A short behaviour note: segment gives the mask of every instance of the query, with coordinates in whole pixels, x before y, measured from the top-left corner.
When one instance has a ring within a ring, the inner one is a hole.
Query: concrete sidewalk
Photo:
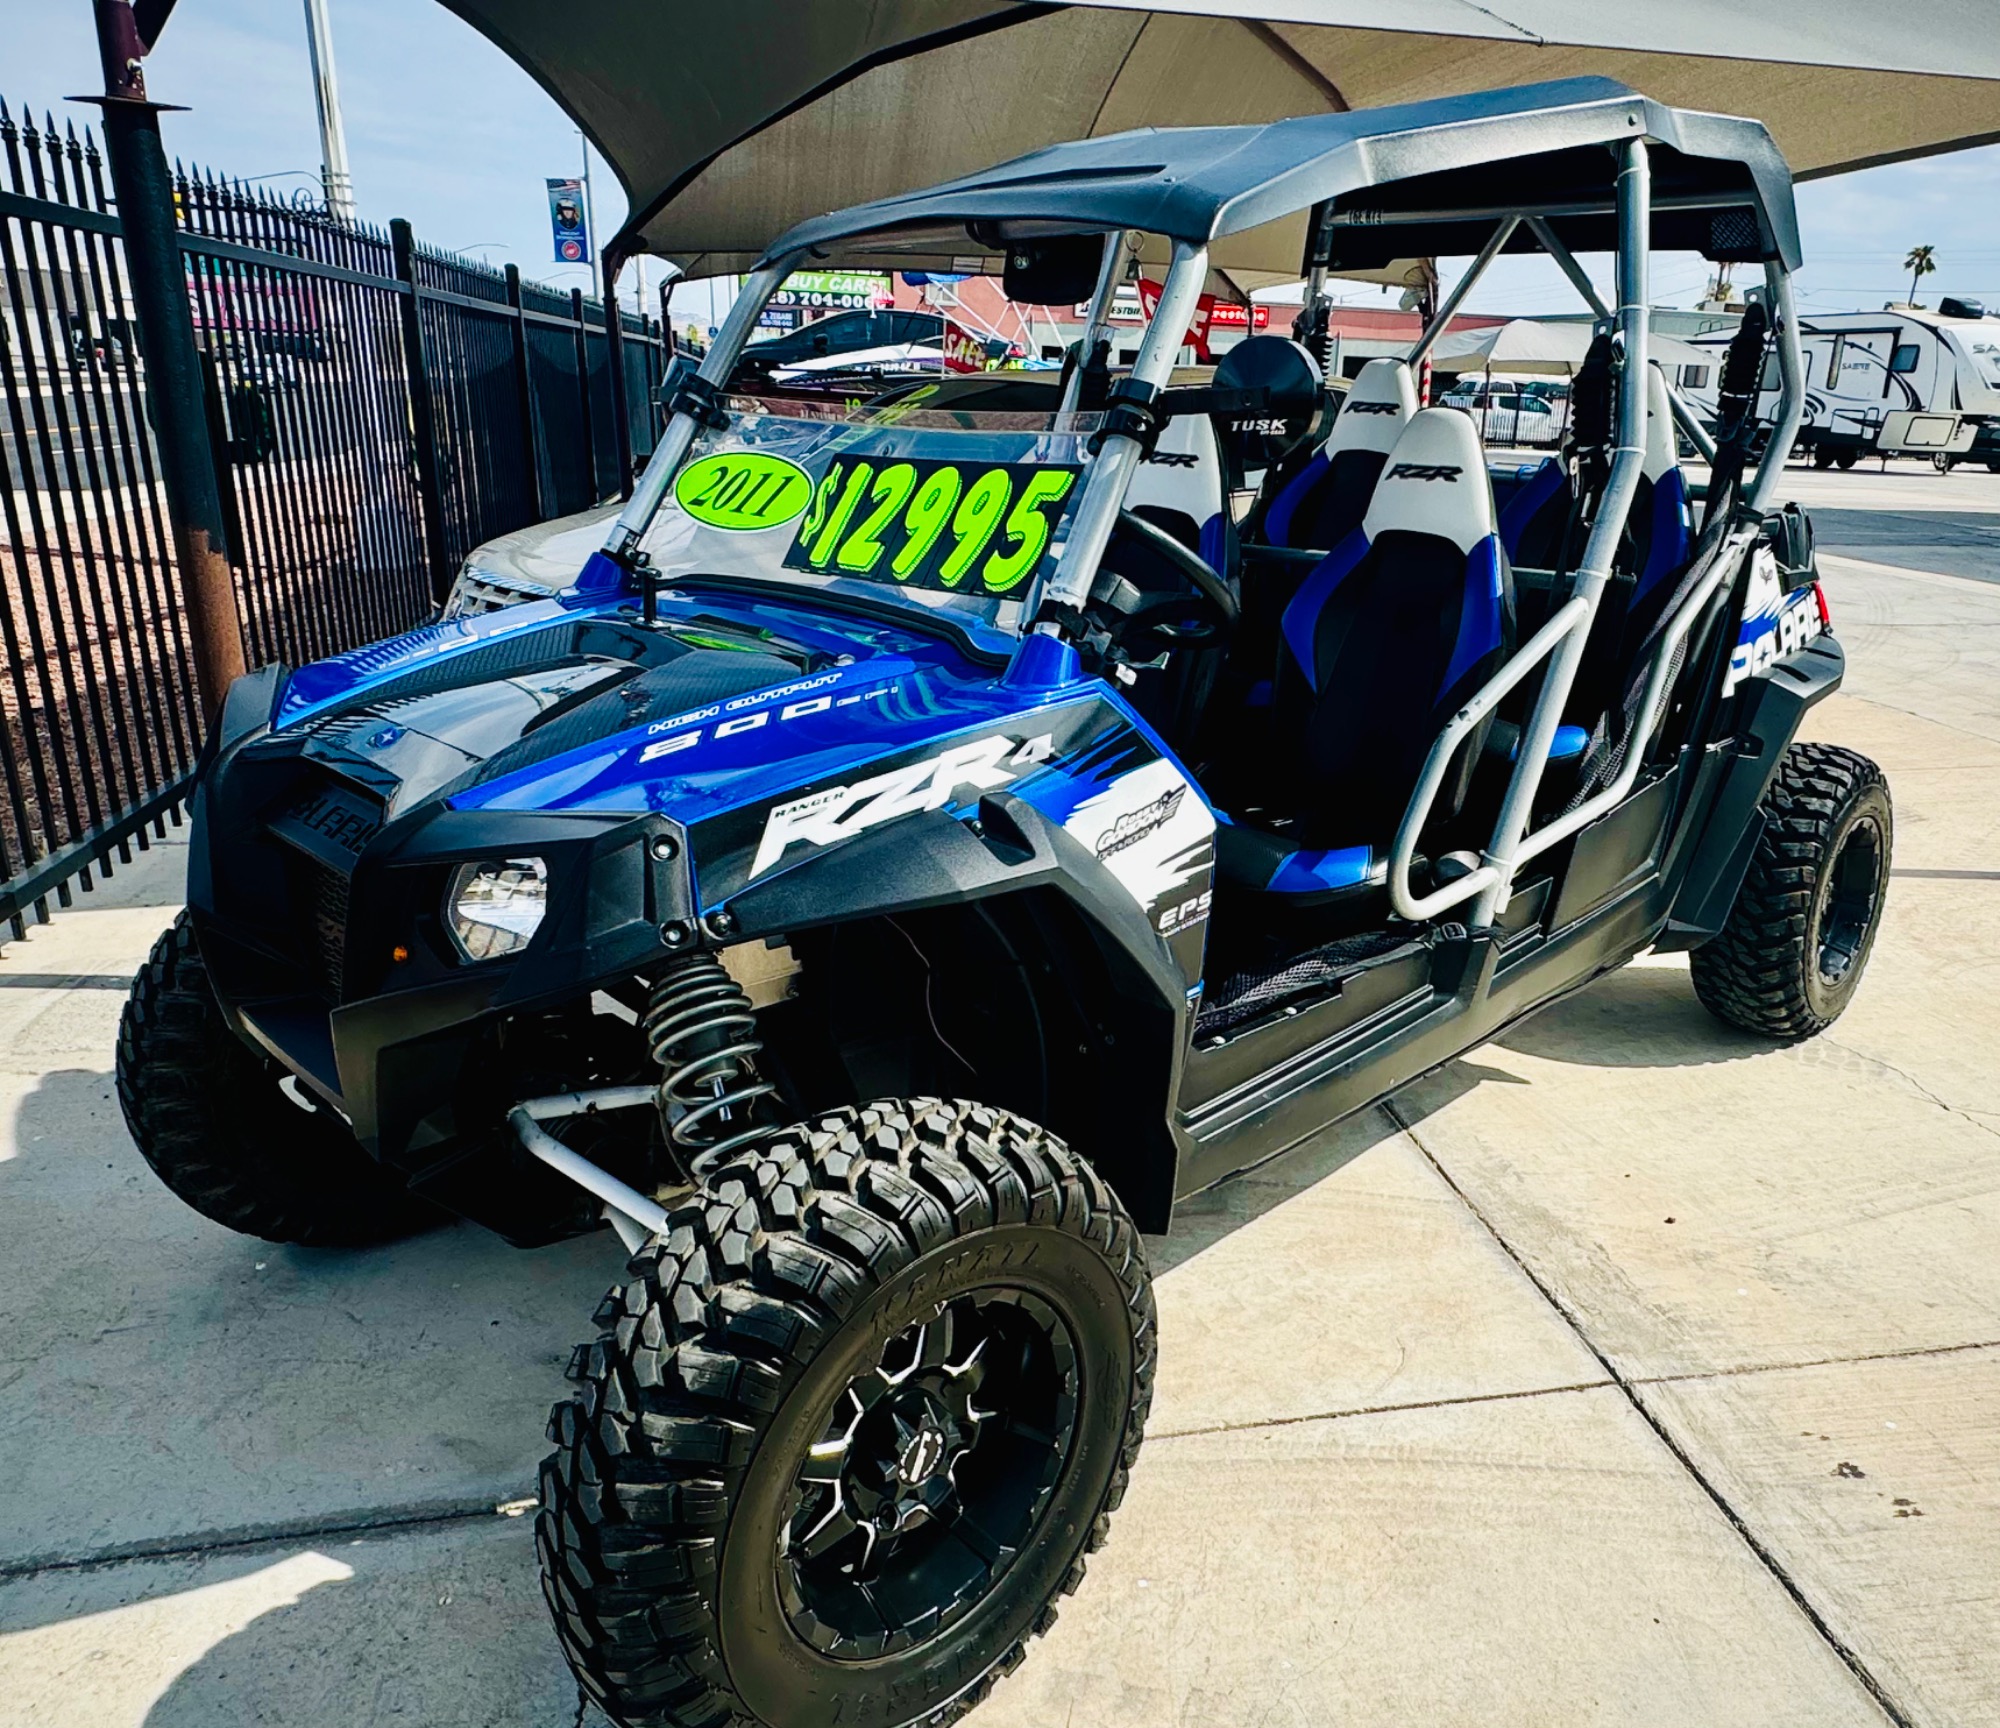
[[[1266,1169],[1189,1204],[1155,1254],[1164,1356],[1150,1439],[1109,1545],[1050,1635],[973,1720],[984,1728],[1193,1728],[1615,1724],[1698,1728],[2000,1722],[2000,825],[2000,587],[1828,561],[1829,588],[1856,675],[1812,728],[1882,760],[1897,798],[1896,877],[1867,984],[1832,1035],[1786,1050],[1723,1029],[1694,1002],[1681,958],[1645,959]],[[571,1724],[576,1702],[547,1627],[523,1516],[560,1367],[618,1266],[607,1237],[523,1255],[466,1228],[369,1254],[306,1253],[238,1239],[192,1215],[155,1182],[123,1133],[107,1070],[125,980],[178,898],[171,847],[0,958],[0,1389],[0,1722],[83,1728]]]

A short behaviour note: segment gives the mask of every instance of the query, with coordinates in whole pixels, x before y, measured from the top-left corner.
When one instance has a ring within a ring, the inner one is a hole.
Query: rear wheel
[[[1886,892],[1893,836],[1892,808],[1887,782],[1875,762],[1842,747],[1807,742],[1789,746],[1764,801],[1765,828],[1726,927],[1690,957],[1696,995],[1719,1018],[1746,1031],[1784,1039],[1811,1037],[1831,1024],[1850,1002],[1872,948]]]
[[[181,1199],[216,1223],[272,1241],[321,1246],[361,1246],[397,1239],[441,1221],[442,1213],[415,1198],[357,1143],[344,1121],[328,1109],[285,1089],[283,1071],[244,1044],[228,1026],[202,961],[192,925],[184,911],[158,941],[134,981],[120,1023],[116,1062],[117,1093],[129,1131],[148,1164]]]
[[[631,1263],[631,1279],[599,1308],[602,1333],[571,1362],[579,1393],[554,1410],[538,1530],[545,1591],[581,1687],[615,1719],[632,1727],[886,1728],[950,1722],[977,1703],[1054,1617],[1052,1601],[1076,1586],[1123,1493],[1150,1401],[1154,1354],[1153,1304],[1139,1236],[1113,1196],[1084,1162],[1032,1123],[979,1105],[918,1099],[842,1111],[772,1136],[724,1165]]]
[[[1815,444],[1810,451],[1812,465],[1815,469],[1824,471],[1832,467],[1834,459],[1834,451],[1826,444]]]
[[[1842,471],[1849,471],[1855,466],[1858,459],[1858,451],[1847,449],[1839,452],[1835,458],[1836,466]]]

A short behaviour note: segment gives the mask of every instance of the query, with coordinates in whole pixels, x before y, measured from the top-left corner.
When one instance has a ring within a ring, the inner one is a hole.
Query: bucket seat
[[[1379,886],[1384,859],[1432,743],[1452,714],[1501,664],[1514,642],[1513,592],[1477,431],[1466,415],[1431,408],[1414,413],[1392,444],[1362,521],[1310,572],[1282,616],[1273,740],[1279,755],[1263,807],[1234,813],[1218,828],[1218,872],[1226,885],[1315,905]],[[1448,822],[1462,804],[1483,737],[1472,737],[1433,807],[1436,821]]]

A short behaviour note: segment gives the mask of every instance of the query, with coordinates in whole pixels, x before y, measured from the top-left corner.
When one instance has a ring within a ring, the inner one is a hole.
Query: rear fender
[[[1844,652],[1836,639],[1826,634],[1743,681],[1737,695],[1742,704],[1734,744],[1677,893],[1670,918],[1655,947],[1669,951],[1696,947],[1719,932],[1726,922],[1763,832],[1762,800],[1807,711],[1839,687],[1845,671]]]

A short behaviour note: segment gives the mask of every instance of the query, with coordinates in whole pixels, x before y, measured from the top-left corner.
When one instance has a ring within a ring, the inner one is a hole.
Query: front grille
[[[342,999],[350,890],[349,878],[316,858],[301,856],[292,859],[293,901],[300,933],[300,958],[323,993],[336,1003]]]

